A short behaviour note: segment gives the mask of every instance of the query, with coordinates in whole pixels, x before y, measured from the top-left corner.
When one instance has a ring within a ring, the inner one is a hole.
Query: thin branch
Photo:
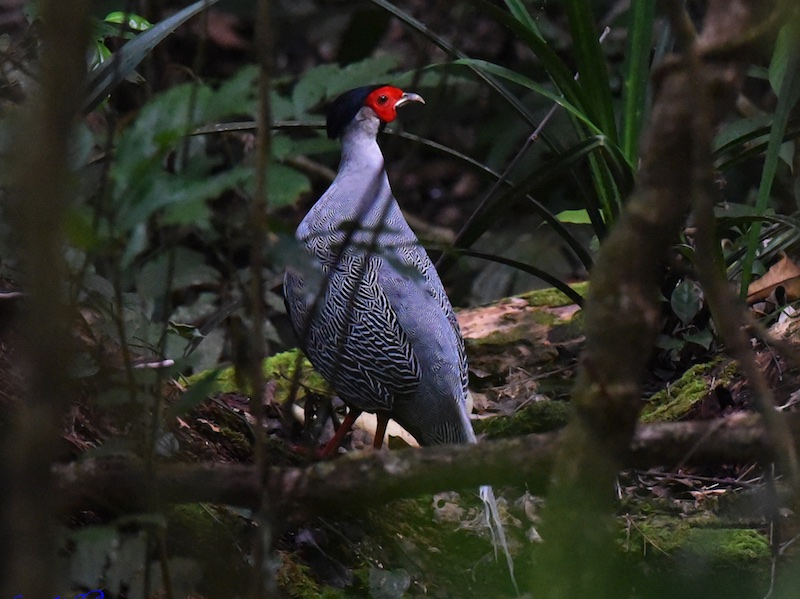
[[[263,404],[265,395],[266,383],[262,365],[268,351],[264,326],[265,322],[263,269],[268,240],[268,199],[267,195],[268,169],[272,156],[271,110],[270,98],[272,83],[273,61],[273,41],[271,9],[271,0],[259,0],[257,7],[256,24],[257,57],[259,65],[259,106],[257,121],[256,189],[251,211],[251,234],[250,277],[248,311],[251,320],[249,342],[252,351],[245,366],[253,390],[251,412],[255,419],[255,463],[259,473],[265,474],[266,445],[264,425],[265,413]],[[276,595],[277,589],[273,568],[269,566],[268,556],[273,540],[272,531],[274,527],[271,511],[270,498],[266,491],[267,480],[260,475],[257,479],[258,501],[255,506],[255,520],[260,528],[255,539],[253,573],[250,595],[253,599]]]

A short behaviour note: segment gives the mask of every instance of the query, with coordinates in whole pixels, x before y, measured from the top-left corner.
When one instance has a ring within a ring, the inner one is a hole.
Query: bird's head
[[[355,117],[364,106],[370,108],[380,120],[382,126],[394,120],[397,116],[396,109],[409,102],[425,103],[423,98],[418,94],[407,92],[393,86],[381,84],[357,88],[343,93],[329,104],[327,111],[327,133],[329,138],[336,139],[342,134],[345,128]]]

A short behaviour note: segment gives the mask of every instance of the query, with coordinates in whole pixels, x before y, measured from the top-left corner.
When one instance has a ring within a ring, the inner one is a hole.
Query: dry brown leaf
[[[800,267],[784,254],[780,261],[775,264],[760,278],[752,282],[748,288],[747,303],[753,303],[768,297],[777,287],[783,287],[788,300],[792,301],[800,298]]]

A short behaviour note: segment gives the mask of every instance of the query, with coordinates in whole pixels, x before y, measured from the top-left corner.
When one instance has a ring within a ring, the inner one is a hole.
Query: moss
[[[196,548],[201,555],[206,552],[208,547],[222,547],[232,544],[238,534],[247,532],[248,524],[237,515],[223,508],[202,503],[180,504],[171,506],[166,512],[168,523],[169,538],[177,542],[188,541],[187,547]]]
[[[686,559],[701,559],[710,566],[724,568],[759,568],[771,556],[768,538],[756,530],[747,528],[719,528],[720,520],[714,516],[706,514],[691,518],[663,515],[651,515],[646,518],[628,521],[627,533],[622,544],[626,551],[664,557],[680,555]]]
[[[348,596],[342,591],[329,587],[322,587],[313,579],[309,567],[294,560],[294,556],[290,553],[283,551],[278,551],[280,562],[276,575],[277,583],[283,595],[295,599],[344,599]]]
[[[675,421],[687,415],[695,405],[706,397],[710,391],[708,379],[712,374],[717,384],[725,384],[731,380],[736,371],[735,364],[729,363],[723,368],[719,368],[723,360],[717,359],[707,363],[696,365],[687,370],[679,380],[671,384],[666,388],[656,393],[650,398],[642,411],[641,421],[645,423],[659,421]]]
[[[684,548],[687,552],[701,556],[711,561],[713,565],[725,567],[752,567],[760,565],[771,558],[769,542],[766,536],[753,529],[731,529],[693,528],[689,533]]]
[[[519,296],[527,301],[530,306],[539,306],[556,307],[569,305],[575,302],[563,293],[555,288],[549,288],[532,291]],[[588,282],[583,282],[570,285],[570,287],[582,296],[585,297],[588,291]]]
[[[464,340],[469,347],[493,346],[510,346],[521,341],[528,341],[541,335],[537,331],[549,328],[559,320],[555,315],[544,312],[530,312],[525,315],[525,319],[515,323],[504,324],[493,330],[487,332],[478,337],[470,337]]]
[[[447,597],[480,597],[488,599],[514,596],[504,562],[493,558],[492,547],[488,532],[484,529],[482,508],[475,494],[466,492],[446,499],[439,498],[439,502],[454,502],[465,511],[453,519],[438,520],[432,505],[435,497],[427,495],[414,499],[396,500],[365,512],[364,529],[371,532],[360,544],[360,553],[370,556],[370,561],[383,564],[391,569],[404,567],[412,572],[412,588],[431,589],[447,589]],[[369,567],[354,572],[365,588],[369,588]],[[464,576],[465,572],[472,572],[472,576]]]
[[[479,420],[472,422],[477,434],[486,434],[488,438],[503,438],[555,430],[564,427],[574,413],[574,409],[572,405],[566,402],[556,401],[537,401],[526,406],[509,417],[501,416]]]
[[[219,426],[219,434],[225,437],[234,447],[236,451],[240,452],[244,455],[249,455],[252,451],[252,444],[250,439],[245,434],[226,426]]]
[[[266,380],[275,382],[275,396],[278,401],[283,401],[288,397],[299,366],[298,386],[295,398],[300,400],[308,393],[323,395],[331,394],[330,388],[324,380],[313,368],[310,363],[299,350],[294,349],[269,357],[264,361],[263,370]],[[233,366],[222,369],[216,373],[216,379],[209,389],[209,394],[238,392],[247,395],[251,395],[248,385],[240,377]],[[213,375],[213,371],[205,371],[188,377],[187,384],[191,386]]]
[[[648,554],[654,550],[661,555],[673,553],[686,544],[691,527],[689,523],[677,517],[658,515],[653,515],[641,520],[636,519],[630,520],[628,531],[622,546],[627,550],[635,553]]]
[[[563,343],[575,340],[583,336],[585,327],[583,310],[577,310],[568,321],[562,320],[552,326],[548,334],[548,340],[552,343]]]
[[[209,596],[234,595],[243,592],[249,566],[239,547],[250,534],[250,526],[248,522],[226,509],[206,504],[182,504],[172,506],[166,510],[167,524],[166,535],[169,555],[189,557],[201,564],[202,571],[206,573],[201,587]]]

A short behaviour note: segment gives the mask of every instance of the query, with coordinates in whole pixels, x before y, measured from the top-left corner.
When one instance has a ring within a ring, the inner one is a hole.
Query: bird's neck
[[[370,177],[384,170],[384,158],[376,139],[380,122],[375,116],[364,115],[363,110],[356,115],[353,121],[345,130],[342,136],[342,154],[339,169],[339,175],[347,176],[353,174]]]

